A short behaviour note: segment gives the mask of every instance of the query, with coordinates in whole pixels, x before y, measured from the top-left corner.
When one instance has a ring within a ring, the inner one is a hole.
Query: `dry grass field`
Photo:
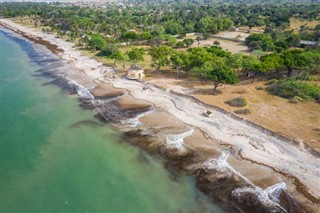
[[[227,50],[233,53],[238,53],[249,54],[249,50],[248,47],[241,42],[239,42],[228,40],[216,38],[209,38],[205,40],[202,40],[198,43],[196,40],[193,44],[192,47],[207,47],[212,46],[215,41],[217,41],[221,44],[219,46],[223,48],[221,49]],[[244,39],[250,34],[245,33],[233,32],[222,32],[216,35],[223,37],[224,37],[228,39],[237,37],[237,35],[241,34],[242,38]],[[189,38],[196,39],[197,36],[190,36],[186,37]]]
[[[214,41],[218,41],[220,44],[219,46],[223,49],[229,51],[233,53],[238,53],[249,54],[249,50],[248,47],[243,44],[244,43],[232,41],[220,39],[211,38],[206,40],[200,41],[200,42],[199,46],[197,42],[196,42],[191,46],[194,47],[199,47],[212,46]]]
[[[292,29],[296,32],[298,32],[300,28],[301,25],[305,25],[312,29],[319,24],[320,24],[320,20],[311,20],[313,21],[305,20],[300,20],[295,18],[291,18],[290,21],[290,29]]]

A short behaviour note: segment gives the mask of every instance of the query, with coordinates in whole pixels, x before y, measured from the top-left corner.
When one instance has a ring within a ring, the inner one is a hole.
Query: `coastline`
[[[189,97],[163,90],[149,83],[132,81],[125,79],[118,79],[114,81],[105,81],[104,72],[112,72],[112,68],[106,67],[93,59],[81,55],[79,51],[73,49],[72,44],[55,38],[51,35],[33,31],[6,20],[1,20],[0,23],[6,23],[8,28],[35,42],[47,46],[52,51],[77,69],[85,73],[86,79],[76,74],[68,76],[69,80],[73,80],[83,87],[90,90],[97,85],[107,84],[119,89],[127,90],[130,96],[140,100],[135,106],[123,107],[124,111],[133,110],[128,115],[128,119],[132,116],[136,118],[129,122],[128,132],[140,130],[144,133],[147,129],[162,131],[158,140],[163,142],[154,146],[163,147],[167,156],[184,156],[188,149],[195,153],[201,165],[194,166],[198,163],[194,158],[188,167],[197,167],[197,169],[188,168],[193,172],[201,168],[205,174],[200,175],[201,178],[207,177],[212,179],[212,175],[208,170],[226,169],[234,175],[236,166],[244,163],[255,164],[256,168],[260,164],[273,169],[279,173],[274,178],[270,171],[265,172],[261,171],[262,175],[269,177],[271,185],[264,185],[258,177],[254,177],[251,172],[239,167],[238,178],[243,179],[251,185],[255,185],[262,189],[266,189],[284,179],[280,173],[295,177],[308,189],[302,189],[297,186],[290,186],[290,177],[286,184],[290,194],[295,194],[295,188],[306,197],[313,202],[312,206],[316,209],[319,205],[320,195],[318,181],[320,175],[317,171],[319,163],[319,155],[315,153],[311,154],[303,147],[298,147],[277,134],[271,135],[263,129],[257,129],[258,126],[236,118],[232,115],[227,114],[212,106],[206,106]],[[148,119],[155,111],[169,115],[166,124],[162,124],[163,114]],[[214,114],[213,118],[206,118],[200,115],[209,107]],[[133,102],[130,98],[123,96],[123,106],[128,106],[128,102]],[[211,185],[204,185],[207,179],[198,184],[205,188]],[[228,154],[224,155],[226,148],[234,157]],[[225,164],[221,166],[217,163],[220,159]],[[244,159],[241,163],[237,162],[237,157]],[[111,96],[116,97],[120,95],[119,91]],[[250,178],[242,178],[246,172]],[[85,94],[88,100],[92,99],[89,94]],[[138,124],[144,116],[143,125]],[[115,100],[115,105],[119,107],[119,101]],[[204,168],[203,163],[208,163]],[[298,162],[297,156],[301,157]],[[306,162],[312,164],[307,166]],[[178,121],[178,124],[171,124]],[[216,167],[211,166],[216,163]],[[206,194],[210,194],[209,190]]]

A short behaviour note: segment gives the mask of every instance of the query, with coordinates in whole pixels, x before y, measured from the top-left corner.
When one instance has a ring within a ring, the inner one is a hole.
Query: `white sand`
[[[234,149],[239,150],[243,157],[250,160],[273,168],[278,171],[297,177],[309,190],[312,195],[320,200],[320,159],[310,154],[305,150],[269,135],[261,130],[252,127],[241,121],[233,119],[228,115],[211,108],[209,110],[213,112],[214,116],[209,118],[201,115],[207,108],[187,98],[180,97],[169,92],[161,90],[150,84],[124,79],[118,79],[113,84],[115,87],[128,89],[133,97],[141,99],[152,103],[159,109],[166,111],[185,123],[190,126],[199,128],[221,143],[231,145]],[[60,56],[70,63],[74,64],[75,67],[82,70],[90,77],[96,79],[103,79],[102,71],[110,69],[95,60],[81,55],[80,51],[74,49],[72,44],[56,38],[54,35],[50,35],[27,28],[14,23],[10,20],[0,19],[0,22],[7,24],[14,28],[35,36],[39,36],[65,50]],[[142,89],[147,86],[150,89]]]

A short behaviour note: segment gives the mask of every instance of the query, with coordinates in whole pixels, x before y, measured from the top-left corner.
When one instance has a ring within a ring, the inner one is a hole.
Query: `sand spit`
[[[115,98],[103,104],[96,109],[105,120],[116,122],[135,128],[136,132],[143,134],[157,133],[153,143],[153,147],[184,152],[190,150],[195,153],[196,157],[181,158],[184,169],[197,176],[197,186],[214,200],[229,199],[229,205],[242,206],[245,212],[257,212],[251,205],[251,210],[246,203],[261,203],[262,212],[305,212],[292,202],[290,196],[294,197],[314,211],[320,207],[320,157],[312,153],[303,146],[298,146],[289,142],[283,138],[276,135],[271,135],[267,132],[234,117],[229,114],[198,102],[193,99],[163,90],[149,83],[119,79],[112,81],[104,78],[105,72],[113,72],[112,68],[104,66],[93,59],[81,55],[79,51],[74,49],[72,44],[47,34],[26,28],[5,19],[1,19],[0,23],[8,28],[33,38],[37,38],[50,43],[49,47],[54,46],[62,49],[57,54],[75,68],[87,76],[91,83],[78,83],[71,76],[78,76],[74,73],[67,76],[69,80],[73,80],[77,93],[87,101],[94,101],[100,98],[104,99]],[[214,116],[205,118],[202,114],[208,110],[212,111]],[[223,189],[217,188],[217,183],[223,183],[227,187]],[[281,193],[286,190],[290,195]],[[81,74],[80,79],[86,82]],[[126,95],[125,89],[131,95]],[[88,90],[93,91],[93,96]],[[285,210],[282,206],[286,206]]]

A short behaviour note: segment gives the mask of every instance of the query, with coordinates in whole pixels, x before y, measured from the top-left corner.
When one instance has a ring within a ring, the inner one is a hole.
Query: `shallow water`
[[[0,30],[1,48],[1,151],[1,212],[150,212],[221,212],[218,208],[208,203],[195,187],[194,181],[188,177],[182,177],[172,180],[167,172],[158,160],[123,142],[118,132],[106,124],[100,123],[93,115],[93,111],[81,109],[77,97],[68,95],[59,88],[51,84],[46,84],[51,80],[40,76],[34,76],[45,64],[50,63],[48,59],[40,63],[38,59],[39,55],[34,52],[33,45],[23,40],[11,37]]]

